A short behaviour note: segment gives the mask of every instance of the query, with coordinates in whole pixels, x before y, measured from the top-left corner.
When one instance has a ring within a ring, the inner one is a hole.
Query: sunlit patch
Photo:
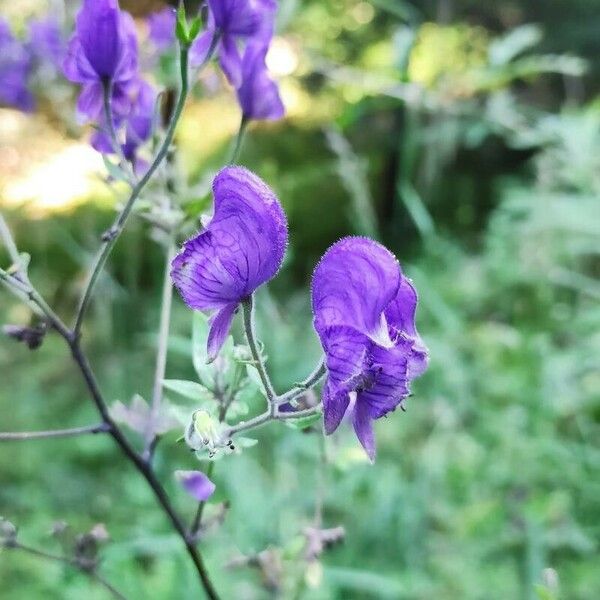
[[[277,77],[288,76],[292,74],[298,68],[299,62],[299,58],[297,53],[292,44],[284,38],[280,37],[275,37],[272,42],[266,57],[266,63],[270,72]]]
[[[75,143],[60,150],[40,163],[34,164],[13,180],[9,181],[3,189],[3,204],[13,206],[27,203],[29,208],[35,213],[46,213],[70,208],[86,199],[93,192],[99,173],[105,172],[101,155],[85,143]]]

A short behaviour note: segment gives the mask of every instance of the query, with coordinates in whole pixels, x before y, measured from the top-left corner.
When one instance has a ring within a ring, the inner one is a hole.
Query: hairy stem
[[[173,293],[173,288],[170,276],[171,263],[175,254],[175,244],[170,236],[166,253],[166,262],[164,274],[159,328],[155,371],[152,396],[150,417],[146,434],[144,456],[147,460],[151,461],[156,439],[156,424],[160,411],[163,395],[163,381],[165,377],[171,312]]]
[[[4,547],[10,550],[19,550],[33,556],[43,559],[62,563],[70,566],[78,570],[89,577],[101,586],[115,598],[122,600],[126,600],[126,597],[120,592],[116,588],[97,572],[95,563],[85,562],[81,559],[52,554],[20,543],[16,541],[11,541],[3,544]]]
[[[89,434],[107,433],[110,427],[105,423],[100,424],[66,429],[39,431],[17,432],[0,432],[0,441],[21,441],[41,439],[70,437]]]
[[[152,163],[146,172],[133,188],[129,198],[110,229],[103,235],[103,243],[95,259],[85,288],[79,306],[73,329],[75,337],[79,336],[85,314],[91,300],[95,284],[119,236],[123,229],[137,199],[158,168],[169,152],[169,148],[173,140],[176,128],[187,98],[189,85],[188,70],[188,60],[189,48],[183,44],[180,49],[180,59],[181,87],[176,105],[164,139]]]
[[[255,336],[254,323],[253,297],[250,296],[242,302],[244,331],[253,359],[253,363],[257,370],[266,393],[270,409],[270,413],[275,414],[276,410],[275,400],[276,396],[274,389],[267,372],[257,345]]]

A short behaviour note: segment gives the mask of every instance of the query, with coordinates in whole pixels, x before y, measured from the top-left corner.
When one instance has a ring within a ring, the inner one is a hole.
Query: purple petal
[[[375,343],[370,346],[370,383],[357,393],[356,405],[366,406],[372,419],[379,419],[396,408],[409,394],[408,381],[408,362],[412,349],[412,344],[408,341],[403,341],[396,346],[390,349],[378,347]]]
[[[230,304],[236,305],[253,293],[255,289],[273,277],[281,265],[287,243],[287,224],[283,210],[272,190],[258,177],[246,169],[239,167],[226,167],[216,177],[213,183],[214,203],[214,217],[205,230],[185,243],[182,251],[172,262],[172,279],[188,306],[198,310],[221,309]]]
[[[376,450],[373,428],[372,419],[369,413],[369,409],[367,405],[357,401],[354,411],[353,424],[355,432],[361,444],[365,450],[371,462],[374,462],[375,458]]]
[[[325,434],[331,435],[339,426],[348,408],[350,400],[349,392],[337,389],[327,380],[323,390],[323,413]]]
[[[265,63],[267,47],[254,43],[247,46],[242,63],[242,82],[237,91],[238,99],[245,119],[255,119],[276,120],[283,117],[285,110],[279,94],[279,89],[277,85],[269,76]]]
[[[84,83],[97,80],[97,75],[84,53],[78,36],[73,36],[70,41],[67,49],[67,53],[63,62],[63,73],[67,79],[75,83]]]
[[[214,37],[214,30],[209,29],[195,39],[190,49],[190,64],[193,66],[198,66],[203,63],[206,59]]]
[[[397,260],[385,247],[369,239],[358,237],[346,237],[330,247],[321,260],[314,272],[312,286],[312,304],[315,317],[315,327],[319,335],[326,328],[332,325],[346,325],[351,326],[381,343],[391,345],[383,312],[396,295],[400,282],[400,270]]]
[[[223,36],[219,46],[219,58],[221,67],[229,82],[236,88],[240,86],[242,82],[242,60],[234,38],[231,36]]]
[[[216,486],[206,475],[206,474],[200,471],[189,471],[179,470],[174,473],[176,477],[187,492],[198,501],[201,502],[205,501],[213,495]]]
[[[147,19],[149,30],[149,38],[159,50],[163,51],[175,43],[175,30],[176,14],[174,9],[167,7],[160,11],[150,14]]]
[[[103,111],[103,95],[102,84],[98,81],[86,84],[83,86],[77,102],[77,108],[78,120],[81,122],[88,120],[92,121],[99,120]]]
[[[256,32],[260,25],[262,19],[266,16],[265,6],[256,0],[209,0],[209,5],[216,27],[227,34],[242,36],[251,36]]]
[[[400,284],[396,296],[386,309],[385,314],[392,336],[401,335],[409,337],[413,342],[412,352],[408,361],[409,375],[411,379],[420,375],[425,371],[428,365],[428,352],[417,331],[415,323],[415,317],[418,298],[417,292],[409,279],[402,275]]]
[[[226,305],[219,311],[212,320],[207,342],[207,346],[208,362],[212,362],[216,357],[226,339],[231,327],[232,321],[238,306],[237,302]]]
[[[84,52],[88,60],[100,78],[113,78],[123,50],[121,45],[119,8],[116,0],[84,0],[84,4],[77,16],[76,21],[77,32]]]

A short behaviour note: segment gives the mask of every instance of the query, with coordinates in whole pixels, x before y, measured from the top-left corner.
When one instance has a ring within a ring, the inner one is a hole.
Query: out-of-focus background
[[[320,483],[318,436],[273,425],[258,431],[256,447],[218,463],[216,500],[231,502],[224,523],[201,543],[217,585],[225,598],[323,598],[592,600],[600,597],[600,282],[600,61],[600,3],[595,0],[427,0],[280,0],[278,33],[267,61],[281,87],[288,114],[284,121],[251,126],[240,160],[269,182],[282,200],[290,221],[291,242],[282,274],[259,294],[259,331],[277,387],[282,389],[306,375],[320,354],[309,311],[309,276],[323,250],[343,234],[363,234],[379,239],[394,251],[421,294],[417,325],[431,353],[431,368],[416,384],[406,410],[377,423],[378,455],[375,466],[368,464],[349,429],[327,440],[327,471]],[[105,522],[111,538],[102,549],[102,572],[130,598],[190,598],[196,584],[187,559],[146,487],[107,439],[89,438],[0,445],[0,514],[19,525],[21,539],[49,551],[60,551],[60,541],[49,534],[57,521],[67,521],[75,533]],[[113,218],[115,197],[104,181],[103,159],[88,145],[89,131],[75,125],[73,88],[50,66],[36,83],[37,109],[31,114],[0,108],[0,204],[21,249],[31,254],[31,278],[64,317],[71,316],[98,238]],[[150,395],[164,259],[144,220],[133,218],[114,253],[85,330],[85,342],[108,399]],[[0,431],[87,425],[97,417],[60,341],[51,335],[35,353],[6,338],[0,340]],[[198,85],[178,133],[182,171],[201,189],[226,156],[239,119],[234,97],[214,70]],[[105,598],[105,592],[68,568],[16,552],[0,552],[0,597],[9,600],[36,598]],[[319,497],[323,493],[323,526],[345,526],[346,539],[309,564],[294,559]],[[167,376],[194,379],[190,353],[191,313],[176,299]],[[158,468],[182,512],[193,514],[193,504],[173,483],[172,469],[198,467],[170,434],[162,443]],[[29,19],[52,12],[62,18],[63,2],[0,0],[0,13],[24,36]],[[0,298],[2,323],[28,323],[29,312],[4,294]],[[233,558],[265,551],[261,567],[225,568]],[[121,3],[135,11],[143,40],[147,2]],[[168,59],[153,67],[156,77],[169,80]]]

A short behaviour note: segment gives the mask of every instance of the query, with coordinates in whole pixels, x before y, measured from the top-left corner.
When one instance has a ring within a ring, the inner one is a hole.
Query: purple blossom
[[[372,422],[392,411],[408,396],[410,381],[426,370],[428,359],[427,351],[418,334],[415,325],[417,294],[409,279],[404,276],[395,257],[380,244],[366,238],[349,237],[341,240],[329,248],[315,270],[312,287],[312,301],[315,327],[325,352],[328,375],[323,391],[324,423],[327,435],[336,430],[347,411],[351,413],[356,434],[371,460],[376,456]],[[351,401],[355,402],[352,409],[348,411]]]
[[[31,111],[34,107],[34,98],[28,88],[28,82],[32,69],[32,62],[25,46],[13,35],[8,24],[4,19],[0,18],[0,103],[24,111]]]
[[[150,138],[153,130],[157,92],[154,87],[144,80],[140,80],[138,89],[132,109],[125,119],[118,123],[116,128],[118,134],[124,133],[124,140],[121,146],[124,157],[132,163],[136,172],[143,170],[145,164],[137,155],[138,148]],[[98,130],[92,138],[92,145],[95,149],[104,154],[111,154],[115,152],[107,131],[106,124],[102,118],[102,129]]]
[[[175,41],[175,34],[176,14],[174,10],[168,7],[160,11],[150,14],[147,19],[149,30],[149,38],[158,50],[163,51],[173,45]]]
[[[41,62],[48,62],[58,69],[65,56],[66,47],[58,21],[54,17],[50,16],[44,19],[31,21],[29,24],[29,48],[32,54]]]
[[[242,56],[239,45],[245,41],[256,40],[262,41],[263,45],[267,46],[273,31],[276,6],[275,0],[208,0],[209,13],[206,31],[198,37],[192,46],[190,56],[192,64],[200,64],[205,60],[216,35],[219,35],[217,50],[222,69],[230,83],[237,88],[242,84]]]
[[[287,243],[287,223],[282,207],[272,190],[257,176],[243,167],[225,167],[218,173],[213,182],[214,204],[214,215],[208,226],[195,237],[185,242],[183,249],[173,261],[171,276],[187,305],[196,310],[214,311],[207,346],[209,360],[214,359],[225,340],[240,302],[249,297],[259,286],[272,278],[277,272],[282,262]]]
[[[242,82],[237,91],[238,100],[245,120],[254,119],[277,120],[284,116],[285,110],[279,94],[279,89],[277,85],[270,77],[266,67],[265,60],[268,47],[260,43],[252,43],[247,46],[242,63]]]
[[[200,502],[204,502],[213,495],[216,487],[214,483],[210,480],[206,474],[200,471],[188,471],[180,470],[175,472],[175,475],[184,489],[194,498]]]
[[[76,18],[76,30],[70,41],[63,67],[64,74],[69,80],[83,85],[77,106],[80,117],[98,121],[103,109],[103,90],[105,85],[110,85],[112,92],[111,100],[114,113],[119,117],[127,114],[131,106],[130,91],[136,82],[138,65],[137,58],[137,41],[134,22],[129,14],[121,11],[116,0],[84,0],[84,4]]]

